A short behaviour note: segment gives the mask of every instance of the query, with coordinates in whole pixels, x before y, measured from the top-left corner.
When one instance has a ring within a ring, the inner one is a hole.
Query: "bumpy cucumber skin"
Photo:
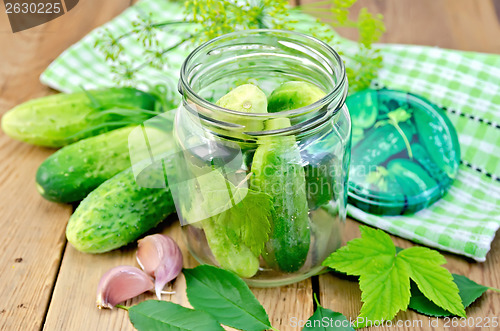
[[[129,168],[106,181],[86,197],[75,210],[68,223],[66,231],[67,240],[78,250],[87,253],[103,253],[120,247],[134,241],[144,233],[157,225],[170,214],[175,212],[175,207],[169,188],[145,188],[137,186],[132,169]],[[158,173],[154,173],[147,178],[152,182],[164,182],[163,177],[157,177]]]
[[[335,165],[335,156],[330,153],[322,155],[318,155],[318,157],[310,156],[308,165],[306,165],[304,169],[306,182],[307,194],[309,209],[314,210],[326,204],[333,199],[335,199],[334,195],[335,179],[332,175],[333,170],[332,170]]]
[[[295,109],[307,106],[319,100],[327,94],[318,87],[310,83],[302,81],[290,81],[284,83],[272,92],[268,99],[268,112],[277,112]]]
[[[370,130],[366,133],[364,138],[352,149],[351,168],[351,175],[353,178],[369,172],[375,170],[374,167],[380,165],[392,156],[406,149],[406,146],[403,139],[394,126],[390,125],[387,125],[383,127]],[[415,133],[415,129],[413,125],[406,123],[401,123],[400,126],[408,140],[411,141]]]
[[[274,259],[283,272],[295,272],[301,268],[307,257],[310,244],[310,233],[308,213],[308,205],[305,186],[306,186],[304,169],[301,164],[301,157],[293,137],[273,137],[268,141],[264,141],[262,145],[258,147],[255,153],[252,166],[252,171],[254,175],[251,180],[251,188],[257,191],[264,192],[274,197],[275,214],[273,218],[273,227],[269,242],[266,245],[267,254],[262,255],[271,265]]]
[[[259,258],[254,255],[249,247],[247,247],[244,243],[233,240],[230,239],[222,225],[218,222],[216,218],[210,218],[203,221],[203,228],[205,232],[207,241],[214,256],[221,267],[227,270],[231,270],[241,277],[245,278],[249,278],[253,276],[257,273],[259,266]]]
[[[41,164],[36,175],[36,182],[39,193],[46,199],[51,201],[67,203],[81,200],[102,183],[116,174],[131,166],[128,148],[128,136],[134,127],[127,127],[85,139],[67,146],[54,153]]]
[[[96,111],[91,107],[91,101],[85,91],[68,94],[58,94],[31,100],[15,107],[6,113],[2,119],[2,130],[11,138],[31,144],[49,147],[61,147],[84,138],[96,135],[117,127],[80,133],[90,127],[91,121],[88,116]],[[88,91],[104,109],[123,106],[154,110],[156,99],[149,94],[133,88],[107,88],[98,90]]]

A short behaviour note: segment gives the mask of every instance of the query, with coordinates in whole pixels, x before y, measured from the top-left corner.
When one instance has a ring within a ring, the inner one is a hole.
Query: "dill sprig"
[[[289,8],[287,0],[247,0],[243,1],[225,0],[187,0],[185,3],[185,12],[190,20],[201,25],[198,41],[206,41],[214,38],[218,36],[239,30],[260,29],[266,28],[283,29],[289,27],[291,21],[287,20]]]
[[[293,30],[296,22],[289,15],[292,10],[304,10],[322,18],[327,14],[330,19],[329,24],[334,27],[348,27],[357,29],[359,33],[359,51],[354,55],[339,53],[348,59],[347,73],[351,92],[369,87],[381,66],[382,58],[377,49],[372,48],[372,44],[379,40],[385,29],[381,15],[370,14],[365,8],[361,9],[355,21],[348,18],[351,8],[357,0],[326,0],[309,4],[301,8],[290,8],[287,0],[186,0],[184,6],[184,19],[179,21],[155,22],[150,14],[140,13],[131,30],[117,36],[107,29],[103,29],[94,46],[103,54],[113,74],[116,82],[122,85],[137,85],[136,74],[146,67],[150,66],[161,70],[169,67],[168,53],[187,44],[200,43],[228,33],[240,30],[267,28]],[[136,63],[127,56],[123,43],[128,37],[143,45],[142,63]],[[322,22],[311,33],[329,43],[334,42],[330,27]],[[176,31],[175,35],[179,36],[178,41],[168,47],[162,46],[159,41],[165,31]],[[196,26],[189,33],[179,27],[187,24]]]
[[[151,66],[158,69],[162,69],[169,65],[167,53],[190,42],[203,42],[224,34],[239,30],[264,28],[283,29],[291,29],[292,20],[288,19],[289,6],[287,0],[185,0],[184,14],[185,19],[181,21],[154,22],[150,15],[141,14],[137,20],[133,22],[133,29],[117,36],[108,29],[103,29],[100,36],[94,45],[104,56],[117,82],[123,85],[134,85],[138,82],[135,79],[138,72],[146,66]],[[175,44],[166,48],[161,48],[158,41],[161,31],[174,29],[183,24],[193,24],[197,26],[194,33],[187,33]],[[132,38],[144,45],[144,61],[140,63],[133,63],[127,56],[122,42],[127,38]]]
[[[375,42],[379,41],[385,31],[385,27],[382,15],[370,13],[366,8],[361,8],[355,21],[349,17],[353,6],[358,0],[325,0],[307,4],[303,6],[303,10],[316,16],[326,21],[335,28],[342,27],[356,29],[358,32],[358,42],[359,50],[355,55],[345,54],[340,50],[341,55],[349,60],[346,68],[346,72],[349,82],[350,93],[368,88],[373,80],[377,77],[378,71],[382,65],[382,57],[378,49],[372,47]]]

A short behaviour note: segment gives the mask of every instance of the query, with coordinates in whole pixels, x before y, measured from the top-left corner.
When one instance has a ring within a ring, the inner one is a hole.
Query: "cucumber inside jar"
[[[219,99],[216,104],[221,107],[236,111],[250,113],[267,113],[267,98],[264,92],[256,86],[252,84],[245,84],[237,87]]]
[[[268,102],[268,111],[272,113],[295,109],[307,106],[323,98],[327,94],[321,89],[312,83],[301,81],[290,81],[284,83],[274,90],[269,97]]]
[[[294,136],[284,136],[280,137],[263,137],[255,153],[251,170],[253,174],[251,178],[251,188],[261,192],[265,192],[273,197],[274,205],[273,229],[269,241],[266,245],[265,260],[272,267],[275,263],[282,271],[291,272],[299,270],[305,262],[309,250],[310,238],[307,197],[306,196],[306,181],[299,149]],[[286,128],[290,126],[290,121],[286,118],[270,119],[266,124],[266,129],[271,130]]]
[[[310,253],[312,241],[309,207],[327,204],[333,197],[332,189],[333,181],[327,178],[320,182],[329,187],[321,191],[322,195],[308,194],[309,184],[317,174],[315,167],[319,167],[321,162],[309,164],[303,160],[300,147],[293,135],[263,136],[257,139],[256,148],[252,151],[244,151],[241,169],[248,172],[245,195],[242,201],[235,203],[221,213],[200,222],[213,258],[221,267],[233,271],[244,278],[250,278],[258,272],[259,259],[264,268],[270,268],[282,273],[293,273],[300,270],[311,257]],[[247,84],[236,87],[217,101],[216,105],[236,111],[254,113],[279,112],[306,106],[317,101],[326,95],[321,89],[310,83],[304,82],[288,82],[281,85],[266,98],[264,92],[254,85]],[[266,196],[271,198],[269,227],[264,226],[251,228],[256,236],[266,239],[262,249],[255,248],[261,243],[245,240],[245,232],[249,227],[243,223],[253,221],[245,212],[237,213],[237,209],[244,203],[250,214],[259,209],[263,209],[262,204]],[[285,129],[291,126],[289,118],[277,118],[264,121],[264,130],[276,130]],[[262,200],[251,199],[260,194]],[[233,188],[239,183],[228,183]],[[325,172],[322,176],[327,177],[332,175]],[[225,180],[222,173],[219,180]],[[232,212],[234,217],[228,217]]]

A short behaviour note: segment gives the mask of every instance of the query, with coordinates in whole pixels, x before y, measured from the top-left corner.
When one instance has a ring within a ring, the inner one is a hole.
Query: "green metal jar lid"
[[[460,160],[460,149],[456,132],[452,124],[441,109],[421,97],[401,91],[383,89],[381,90],[366,90],[349,96],[346,101],[352,120],[352,148],[349,181],[349,202],[359,208],[371,214],[395,215],[413,213],[429,206],[443,196],[448,190],[457,174]]]

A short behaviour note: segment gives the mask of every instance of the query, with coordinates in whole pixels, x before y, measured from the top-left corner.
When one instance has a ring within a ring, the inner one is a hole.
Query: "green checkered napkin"
[[[347,212],[354,218],[397,235],[423,244],[470,257],[478,261],[484,261],[500,221],[500,56],[447,50],[429,47],[398,45],[379,45],[385,60],[377,83],[388,88],[408,91],[422,96],[442,107],[457,129],[462,152],[462,163],[458,177],[447,195],[429,208],[410,216],[380,217],[368,214],[350,205]],[[66,92],[113,85],[113,75],[94,45],[99,32],[103,28],[98,28],[67,50],[53,62],[40,78],[42,82],[56,89]],[[143,0],[104,26],[112,33],[118,35],[132,28],[132,23],[140,13],[151,13],[154,20],[163,21],[183,18],[180,5],[162,0]],[[169,54],[169,67],[161,70],[146,66],[137,77],[139,88],[152,89],[158,84],[168,85],[175,95],[180,66],[192,45]],[[132,39],[125,42],[127,56],[141,64],[144,55],[144,47]],[[293,14],[298,22],[295,30],[307,33],[317,24],[312,17],[302,14]],[[180,30],[174,34],[165,32],[161,39],[165,48],[181,39],[184,31]],[[336,47],[348,54],[357,49],[354,43],[341,39]]]

